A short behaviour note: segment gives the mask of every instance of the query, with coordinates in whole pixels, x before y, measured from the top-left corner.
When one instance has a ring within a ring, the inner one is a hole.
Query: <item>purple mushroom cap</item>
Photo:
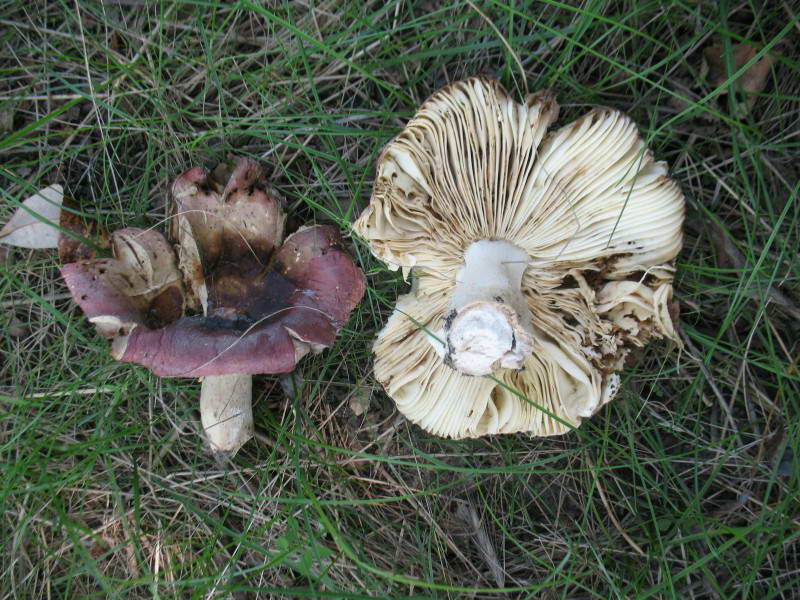
[[[330,346],[365,292],[365,277],[345,250],[338,230],[329,224],[301,228],[281,243],[284,219],[280,200],[267,183],[260,164],[242,159],[224,185],[200,167],[188,170],[173,183],[175,250],[160,233],[150,230],[126,229],[112,233],[113,258],[83,260],[62,266],[61,272],[74,299],[103,335],[112,341],[112,355],[118,360],[144,365],[158,375],[191,377],[236,374],[283,373],[291,371],[306,353]]]

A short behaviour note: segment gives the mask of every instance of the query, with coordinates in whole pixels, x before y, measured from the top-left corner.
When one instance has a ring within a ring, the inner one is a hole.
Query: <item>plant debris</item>
[[[57,226],[60,220],[61,210],[63,199],[63,189],[61,185],[53,184],[41,190],[32,196],[26,199],[0,231],[0,243],[18,247],[34,249],[45,249],[58,247],[60,232]]]
[[[732,46],[731,65],[731,72],[728,71],[724,47],[720,43],[704,48],[701,74],[713,87],[718,88],[726,84],[726,82],[746,65],[752,61],[760,50],[748,44],[737,44]],[[737,116],[743,116],[750,112],[758,97],[757,95],[765,89],[770,70],[775,61],[775,57],[769,54],[765,54],[746,69],[742,74],[735,78],[730,88],[720,89],[719,96],[727,95],[730,89],[740,92],[744,95],[744,102],[737,102]]]

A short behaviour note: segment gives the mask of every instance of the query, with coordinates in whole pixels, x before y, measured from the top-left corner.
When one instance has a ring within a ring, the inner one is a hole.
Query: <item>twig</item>
[[[106,386],[97,388],[96,387],[65,391],[45,392],[39,392],[16,397],[19,400],[32,399],[49,398],[62,397],[76,395],[90,395],[98,393],[109,393],[117,391],[118,387]]]

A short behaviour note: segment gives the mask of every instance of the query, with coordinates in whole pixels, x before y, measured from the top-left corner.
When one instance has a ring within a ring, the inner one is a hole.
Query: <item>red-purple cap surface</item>
[[[210,375],[276,373],[290,372],[307,352],[329,347],[366,290],[364,275],[344,249],[339,231],[332,225],[312,225],[293,234],[281,245],[283,222],[282,203],[266,182],[261,167],[253,161],[241,160],[224,186],[201,168],[193,168],[179,177],[174,185],[177,254],[161,234],[153,231],[128,229],[112,234],[114,258],[85,260],[62,266],[62,273],[73,297],[101,333],[113,341],[112,354],[119,360],[145,365],[158,375],[195,377]],[[186,315],[186,307],[196,307],[197,315]]]

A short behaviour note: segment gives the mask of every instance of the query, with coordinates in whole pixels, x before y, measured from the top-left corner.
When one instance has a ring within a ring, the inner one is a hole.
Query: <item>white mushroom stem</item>
[[[200,404],[201,420],[211,451],[231,458],[245,442],[253,437],[254,429],[252,407],[252,375],[235,375],[204,376],[201,387]]]
[[[465,264],[456,276],[457,282],[451,302],[451,309],[444,330],[446,344],[445,361],[462,374],[478,376],[492,374],[497,368],[520,369],[532,351],[531,314],[521,290],[522,277],[529,260],[528,254],[510,242],[484,240],[472,243],[465,252]]]

